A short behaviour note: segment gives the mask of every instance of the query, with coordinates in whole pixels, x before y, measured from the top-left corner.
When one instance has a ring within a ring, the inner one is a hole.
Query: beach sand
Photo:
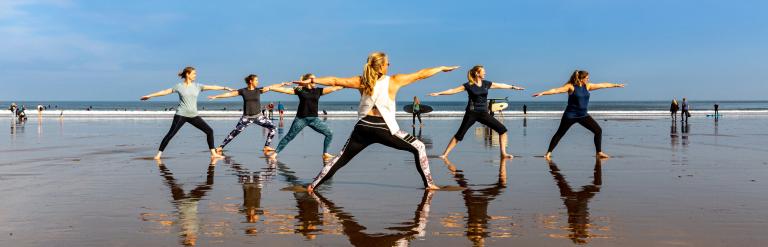
[[[250,127],[226,147],[228,158],[211,167],[203,133],[191,126],[185,126],[170,143],[161,166],[151,159],[170,124],[170,119],[43,119],[40,123],[33,117],[23,126],[13,127],[6,117],[0,123],[4,128],[0,147],[0,246],[175,246],[179,245],[222,246],[389,246],[406,243],[418,246],[561,246],[587,243],[596,246],[759,246],[768,241],[768,157],[766,117],[725,118],[716,123],[711,118],[693,117],[685,134],[678,122],[674,129],[669,119],[597,119],[603,129],[603,148],[614,157],[596,164],[591,132],[575,124],[554,152],[552,164],[541,158],[560,120],[552,118],[508,118],[503,121],[509,129],[510,152],[519,156],[502,164],[498,157],[498,139],[477,123],[452,153],[448,163],[436,158],[458,127],[460,118],[425,119],[426,126],[413,132],[427,143],[432,173],[438,185],[468,188],[425,193],[410,154],[378,145],[370,146],[312,195],[299,189],[313,178],[321,168],[322,136],[307,127],[272,163],[260,154],[265,132],[258,126]],[[329,118],[328,123],[335,133],[331,150],[336,154],[349,136],[355,120]],[[235,125],[236,118],[208,119],[219,143]],[[292,119],[285,119],[279,138],[288,130]],[[410,130],[410,118],[399,120],[404,129]]]

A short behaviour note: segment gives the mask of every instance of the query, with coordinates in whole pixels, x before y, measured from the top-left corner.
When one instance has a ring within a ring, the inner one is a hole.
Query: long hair
[[[382,52],[373,52],[368,56],[366,64],[364,65],[363,72],[361,79],[360,90],[363,95],[372,95],[373,91],[376,81],[384,75],[382,71],[387,59],[386,54]]]
[[[478,80],[479,73],[481,69],[484,69],[483,65],[476,65],[470,69],[467,74],[467,78],[469,82],[476,83],[477,78]]]
[[[195,68],[190,66],[186,67],[177,75],[183,79],[187,79],[187,76],[193,71],[195,71]]]
[[[572,85],[575,86],[582,86],[586,85],[586,77],[590,74],[586,71],[582,70],[575,70],[572,74],[570,78],[567,83]]]
[[[248,75],[248,76],[244,78],[245,83],[247,84],[254,80],[254,79],[258,78],[258,76],[254,74],[252,74]]]

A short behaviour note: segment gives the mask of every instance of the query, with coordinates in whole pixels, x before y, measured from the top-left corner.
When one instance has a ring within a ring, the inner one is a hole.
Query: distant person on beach
[[[9,110],[11,111],[13,118],[16,118],[17,117],[17,113],[18,107],[16,103],[14,102],[10,105]]]
[[[424,126],[424,125],[421,118],[421,106],[419,98],[415,96],[413,97],[412,118],[412,127],[415,127],[415,121],[417,116],[420,124],[420,126]]]
[[[679,105],[676,99],[677,98],[673,98],[673,101],[671,102],[670,109],[671,116],[673,121],[676,121],[676,116],[677,112],[679,109]]]
[[[290,85],[290,82],[274,84],[266,87],[260,88],[257,87],[259,83],[258,76],[253,73],[244,78],[247,87],[221,94],[207,97],[212,100],[215,99],[241,96],[243,100],[243,114],[235,127],[223,141],[221,145],[216,148],[216,154],[223,154],[223,148],[250,125],[255,124],[261,126],[269,131],[263,149],[264,154],[269,155],[274,154],[274,149],[270,147],[272,140],[275,135],[276,127],[271,120],[258,112],[261,108],[260,97],[262,94],[279,87],[283,85]]]
[[[715,103],[714,106],[714,114],[715,118],[718,118],[719,116],[719,104]]]
[[[337,91],[343,88],[339,86],[322,88],[316,86],[314,82],[315,76],[312,74],[306,74],[300,77],[300,81],[307,81],[310,83],[302,84],[294,88],[274,88],[273,91],[298,96],[299,102],[295,117],[287,134],[282,138],[277,147],[276,152],[280,153],[287,145],[292,140],[306,127],[308,126],[317,132],[325,136],[323,146],[322,160],[328,160],[334,157],[327,151],[332,141],[333,135],[331,130],[324,121],[318,118],[318,110],[319,98],[324,95]]]
[[[602,130],[598,123],[588,114],[588,106],[590,95],[590,91],[607,88],[624,87],[624,84],[604,83],[590,83],[589,72],[581,70],[575,70],[566,84],[561,87],[555,88],[534,94],[533,97],[537,97],[563,93],[568,93],[568,103],[563,115],[557,131],[550,141],[549,147],[545,156],[547,160],[551,160],[551,154],[560,140],[566,133],[573,124],[578,123],[594,133],[594,142],[597,158],[609,158],[609,155],[603,152],[601,148]]]
[[[37,105],[37,112],[38,118],[41,118],[42,116],[42,112],[44,111],[44,107],[41,105]]]
[[[391,76],[387,75],[389,64],[386,54],[379,52],[374,52],[369,55],[363,69],[363,75],[348,78],[328,77],[314,79],[316,84],[358,89],[361,95],[358,113],[359,120],[356,124],[348,140],[339,155],[324,165],[321,171],[307,188],[310,193],[318,186],[334,175],[337,170],[344,166],[369,145],[377,143],[400,150],[408,151],[412,153],[424,186],[428,189],[440,189],[435,185],[430,172],[429,163],[424,143],[406,132],[400,129],[395,117],[396,107],[395,101],[397,92],[403,87],[420,80],[428,78],[438,73],[455,70],[458,66],[427,68],[411,74],[398,74]]]
[[[269,117],[271,119],[273,118],[273,114],[274,108],[275,108],[274,103],[270,102],[267,107],[269,114],[268,118]]]
[[[196,70],[192,67],[185,67],[178,75],[183,81],[168,89],[163,90],[141,97],[141,100],[147,100],[154,97],[164,96],[173,93],[177,93],[179,97],[179,104],[173,119],[171,127],[161,142],[158,152],[154,158],[160,159],[164,150],[170,141],[183,125],[188,122],[206,134],[207,143],[210,150],[211,157],[221,157],[214,150],[213,137],[214,139],[213,131],[205,121],[198,115],[197,106],[197,102],[198,96],[201,91],[214,90],[228,90],[232,91],[233,89],[227,87],[203,85],[195,82],[196,76]]]
[[[444,151],[439,157],[446,158],[457,144],[459,142],[463,140],[464,136],[469,129],[476,121],[496,131],[499,135],[500,147],[500,154],[501,158],[513,158],[513,155],[506,152],[507,140],[506,127],[489,113],[489,107],[487,97],[489,89],[502,89],[525,90],[521,87],[500,83],[493,82],[485,80],[486,76],[486,71],[482,65],[477,65],[468,71],[467,76],[468,81],[457,87],[443,91],[429,94],[431,96],[450,95],[466,91],[468,96],[468,101],[464,116],[458,130],[449,143]]]
[[[523,114],[526,115],[527,115],[527,106],[525,103],[523,106]]]
[[[279,101],[277,105],[278,112],[279,114],[279,118],[283,119],[284,113],[285,108],[283,104]]]
[[[682,109],[681,114],[681,122],[683,122],[687,123],[688,119],[690,116],[689,110],[689,106],[686,98],[683,98],[682,106],[681,109]]]

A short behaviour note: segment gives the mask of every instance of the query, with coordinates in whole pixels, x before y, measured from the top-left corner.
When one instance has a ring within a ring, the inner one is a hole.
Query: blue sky
[[[390,57],[391,73],[407,73],[426,67],[445,65],[463,66],[458,71],[439,75],[401,90],[397,98],[401,100],[456,86],[465,81],[466,70],[476,64],[485,64],[490,80],[518,84],[529,89],[523,92],[495,91],[492,96],[509,96],[513,100],[530,100],[530,93],[561,85],[575,68],[591,71],[592,80],[626,83],[627,87],[593,94],[593,100],[666,100],[674,96],[695,99],[766,99],[768,71],[765,61],[768,56],[768,1],[690,1],[686,0],[644,1],[607,0],[525,1],[252,1],[87,1],[65,0],[2,0],[0,8],[0,100],[137,100],[141,95],[170,87],[178,81],[176,74],[182,67],[190,65],[198,68],[198,82],[237,87],[244,85],[241,78],[250,73],[258,74],[263,83],[293,80],[303,73],[312,72],[318,75],[353,76],[360,73],[367,54],[373,51],[385,51]],[[333,95],[326,100],[357,100],[357,92],[350,90]],[[294,96],[269,94],[267,100],[294,100]],[[425,100],[464,100],[466,95],[456,95]],[[565,100],[562,96],[551,96],[543,100]],[[171,96],[157,100],[176,100]]]

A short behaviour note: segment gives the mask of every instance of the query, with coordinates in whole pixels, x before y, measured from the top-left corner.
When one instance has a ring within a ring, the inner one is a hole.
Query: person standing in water
[[[284,112],[285,108],[283,104],[279,101],[277,105],[278,113],[279,113],[279,117],[281,120],[284,116]]]
[[[323,85],[358,89],[361,95],[358,113],[359,120],[356,124],[350,137],[338,156],[327,162],[314,180],[307,188],[310,192],[334,175],[336,171],[347,164],[356,155],[371,144],[377,143],[397,149],[411,152],[415,160],[416,166],[424,185],[427,189],[440,189],[435,184],[431,175],[425,145],[415,137],[400,129],[395,117],[396,107],[395,101],[397,93],[401,88],[417,81],[431,77],[438,73],[455,70],[458,66],[426,68],[412,74],[398,74],[391,76],[387,75],[389,64],[386,54],[379,52],[374,52],[369,55],[363,69],[363,75],[348,78],[326,77],[314,79],[315,83]]]
[[[257,88],[259,83],[257,75],[251,74],[244,78],[247,87],[243,88],[219,95],[209,96],[208,98],[212,100],[214,99],[234,97],[240,95],[243,100],[243,114],[233,130],[230,133],[216,149],[217,154],[223,154],[223,148],[250,125],[254,123],[269,130],[267,136],[263,149],[264,154],[268,155],[274,151],[270,146],[276,131],[276,127],[269,118],[260,113],[261,106],[260,103],[260,95],[281,86],[291,84],[287,82],[275,84],[261,88]]]
[[[267,107],[269,114],[269,119],[272,119],[273,117],[273,112],[275,107],[273,102],[270,102]]]
[[[315,77],[313,74],[306,74],[299,78],[303,81],[309,81],[309,83],[301,85],[293,89],[283,88],[273,88],[272,91],[278,92],[286,94],[297,95],[299,99],[299,103],[295,117],[287,134],[282,138],[277,147],[276,152],[280,153],[295,136],[308,126],[317,132],[325,136],[323,147],[323,160],[327,160],[334,157],[328,152],[333,136],[332,132],[325,122],[318,117],[318,111],[319,97],[339,90],[343,87],[329,87],[323,88],[317,87],[313,81]]]
[[[686,98],[683,98],[683,100],[681,109],[681,122],[683,122],[687,123],[689,116],[690,118],[690,113],[688,112],[689,108],[689,106]]]
[[[178,75],[183,81],[168,89],[163,90],[147,95],[141,97],[141,100],[147,100],[154,97],[164,96],[176,92],[179,96],[179,104],[174,115],[172,124],[170,129],[161,142],[158,152],[154,158],[160,159],[165,148],[173,137],[185,123],[189,123],[205,133],[209,149],[212,157],[217,157],[221,156],[215,152],[213,144],[213,131],[202,118],[198,116],[197,105],[198,96],[201,91],[214,90],[227,90],[232,91],[233,89],[227,87],[203,85],[195,82],[196,76],[196,70],[192,67],[185,67]]]
[[[676,98],[673,98],[673,100],[670,106],[670,111],[672,119],[672,121],[676,121],[676,116],[678,109],[679,111],[679,106],[677,101]]]
[[[598,123],[588,114],[588,106],[590,95],[590,91],[607,88],[624,87],[624,84],[604,83],[589,83],[589,74],[587,71],[575,70],[566,84],[562,86],[534,94],[533,97],[537,97],[563,93],[568,93],[568,103],[563,115],[557,131],[550,141],[549,147],[545,156],[547,160],[551,160],[551,154],[560,140],[566,133],[573,124],[578,123],[594,133],[594,143],[596,151],[596,156],[600,158],[607,158],[610,156],[603,152],[601,148],[602,130]]]
[[[485,80],[486,71],[482,65],[476,65],[467,73],[468,82],[454,88],[443,91],[429,94],[431,96],[450,95],[466,91],[468,96],[468,102],[463,119],[458,130],[447,146],[445,150],[439,157],[446,158],[458,142],[462,141],[466,133],[475,122],[479,122],[495,131],[499,134],[500,144],[500,154],[501,158],[513,158],[513,156],[506,151],[507,140],[506,127],[489,113],[489,107],[487,97],[489,89],[503,89],[524,90],[524,88],[512,85],[497,83]]]
[[[420,126],[424,126],[424,125],[421,118],[421,107],[420,100],[418,99],[419,98],[415,96],[413,97],[412,116],[412,127],[415,127],[415,123],[417,116],[420,124]]]

